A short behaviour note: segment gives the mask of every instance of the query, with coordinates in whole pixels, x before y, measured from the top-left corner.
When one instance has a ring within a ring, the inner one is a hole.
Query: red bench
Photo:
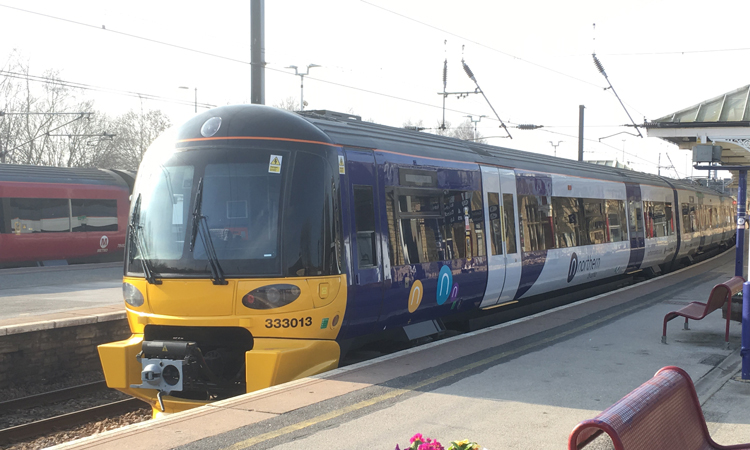
[[[578,450],[586,446],[603,433],[607,433],[611,439],[615,450],[705,450],[709,449],[730,450],[750,450],[750,444],[723,446],[716,443],[711,439],[694,386],[688,374],[682,369],[671,366],[660,369],[654,377],[627,395],[593,419],[583,421],[574,428],[569,437],[568,450]]]
[[[742,277],[736,276],[726,282],[718,284],[713,288],[706,303],[698,302],[693,302],[677,311],[672,311],[665,315],[663,325],[662,343],[666,344],[666,340],[667,322],[679,316],[685,317],[684,329],[689,331],[688,324],[688,319],[698,320],[702,319],[712,312],[721,308],[726,302],[728,305],[728,311],[731,311],[731,300],[732,296],[742,291],[742,287],[745,280]],[[729,347],[729,338],[730,312],[727,313],[725,338],[726,346]]]

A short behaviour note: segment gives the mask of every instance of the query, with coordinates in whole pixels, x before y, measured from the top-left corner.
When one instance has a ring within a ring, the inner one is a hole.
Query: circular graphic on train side
[[[422,284],[420,280],[415,280],[412,285],[410,290],[408,306],[408,311],[411,313],[415,312],[419,306],[422,300],[423,296],[423,288]]]
[[[100,247],[103,249],[107,247],[109,243],[108,237],[105,235],[100,238]]]
[[[437,304],[440,305],[444,304],[449,297],[451,293],[453,285],[452,273],[450,269],[446,264],[441,269],[439,273],[437,287]]]

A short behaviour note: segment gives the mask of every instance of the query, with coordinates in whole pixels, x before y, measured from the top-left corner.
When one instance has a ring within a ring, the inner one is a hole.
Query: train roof
[[[289,139],[363,148],[386,150],[408,155],[454,161],[502,166],[521,170],[549,172],[572,176],[677,188],[721,195],[718,191],[688,182],[650,174],[501,147],[477,143],[364,121],[355,115],[328,111],[302,111],[295,113],[276,108],[260,105],[232,105],[215,108],[194,116],[177,129],[177,147],[202,146],[202,127],[211,117],[221,117],[221,125],[215,133],[211,134],[210,141],[232,136],[261,136],[273,139]]]
[[[122,177],[109,170],[93,168],[73,168],[42,166],[7,164],[0,164],[0,182],[19,182],[65,184],[74,184],[107,185],[127,188],[128,186]]]
[[[571,176],[601,179],[622,182],[630,182],[668,187],[672,185],[678,188],[715,194],[720,194],[715,190],[680,180],[629,170],[512,149],[483,144],[411,130],[381,125],[360,120],[357,116],[325,111],[304,111],[297,113],[329,136],[332,142],[340,145],[396,151],[409,155],[467,162],[505,166],[511,168],[533,171],[547,171]]]

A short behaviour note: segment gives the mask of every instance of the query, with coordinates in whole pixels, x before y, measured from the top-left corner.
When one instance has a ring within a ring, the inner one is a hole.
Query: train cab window
[[[523,225],[521,226],[523,238],[522,246],[524,251],[534,251],[555,248],[552,226],[552,214],[550,200],[548,196],[519,195],[519,209]]]
[[[606,200],[606,215],[608,235],[609,237],[609,242],[620,242],[626,240],[626,235],[624,227],[625,219],[624,202],[621,200]]]
[[[502,223],[502,216],[499,201],[499,193],[488,192],[488,209],[490,229],[488,232],[491,244],[491,250],[493,255],[499,255],[503,254]]]
[[[53,232],[66,232],[70,231],[70,207],[68,199],[17,198],[10,198],[9,207],[6,212],[10,223],[11,232],[18,234]]]
[[[355,218],[357,238],[358,260],[358,268],[368,267],[377,266],[378,262],[377,257],[375,222],[375,212],[373,192],[372,186],[366,185],[353,185]]]
[[[117,231],[118,227],[117,220],[117,200],[93,199],[71,199],[71,209],[72,213],[71,220],[72,231],[77,232],[94,232]]]

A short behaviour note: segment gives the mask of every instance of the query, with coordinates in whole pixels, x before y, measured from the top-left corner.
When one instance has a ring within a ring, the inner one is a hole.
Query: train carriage
[[[99,347],[108,385],[150,402],[156,412],[171,412],[335,368],[348,345],[360,339],[392,332],[413,340],[440,332],[446,319],[525,302],[643,270],[654,273],[671,268],[710,247],[731,243],[730,199],[715,192],[662,177],[479,144],[368,123],[350,115],[316,111],[295,114],[258,105],[222,107],[205,112],[159,138],[145,156],[133,194],[123,288],[132,338]]]
[[[135,176],[129,172],[87,168],[69,168],[0,164],[0,266],[7,267],[36,263],[75,262],[122,261],[125,242],[130,189],[126,180]]]

